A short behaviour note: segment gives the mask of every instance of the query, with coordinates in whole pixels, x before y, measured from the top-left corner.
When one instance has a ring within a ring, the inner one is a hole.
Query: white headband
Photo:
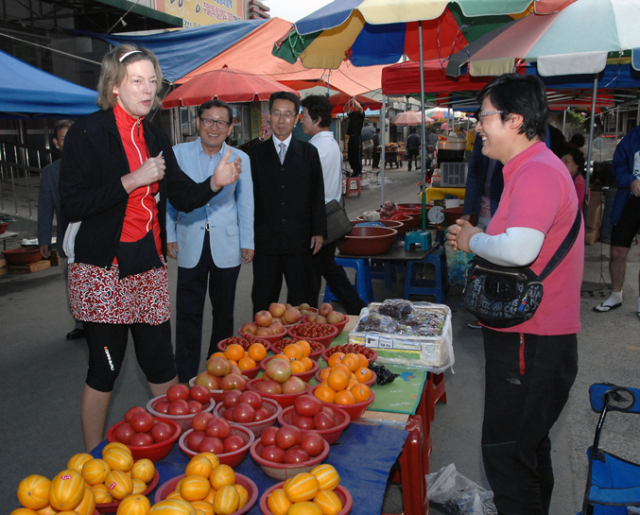
[[[124,59],[133,54],[138,53],[143,53],[139,50],[135,50],[127,52],[120,56],[119,61],[119,62],[123,62]]]

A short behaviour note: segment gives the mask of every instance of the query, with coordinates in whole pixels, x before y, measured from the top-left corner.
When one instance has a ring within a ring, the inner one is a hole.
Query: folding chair
[[[627,515],[627,506],[640,506],[640,464],[636,464],[609,453],[599,448],[600,436],[607,413],[611,411],[616,411],[624,413],[640,413],[640,389],[621,387],[606,383],[590,385],[590,399],[592,408],[601,414],[596,428],[593,445],[588,450],[589,467],[583,505],[580,515]]]

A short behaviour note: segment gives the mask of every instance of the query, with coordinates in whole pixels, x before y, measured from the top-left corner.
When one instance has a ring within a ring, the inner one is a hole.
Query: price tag
[[[379,346],[379,338],[377,335],[373,335],[367,334],[365,343],[367,347],[374,348],[378,348]]]
[[[393,340],[392,338],[384,337],[380,337],[379,340],[379,344],[380,348],[392,349],[393,347]]]

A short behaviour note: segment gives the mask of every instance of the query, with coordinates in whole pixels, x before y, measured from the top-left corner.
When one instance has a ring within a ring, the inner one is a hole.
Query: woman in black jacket
[[[70,221],[82,222],[75,238],[73,263],[69,265],[69,294],[74,318],[82,320],[90,353],[87,378],[83,393],[81,411],[85,444],[88,452],[101,442],[112,389],[124,358],[128,335],[131,329],[138,359],[154,396],[162,395],[177,380],[171,340],[168,283],[164,256],[166,252],[165,215],[167,197],[179,210],[187,212],[205,204],[224,186],[236,181],[241,170],[241,161],[228,162],[230,151],[221,161],[212,177],[198,184],[183,173],[177,164],[168,136],[143,118],[158,104],[157,90],[162,76],[157,58],[148,50],[130,45],[122,45],[105,55],[100,76],[98,105],[103,109],[78,121],[67,134],[60,178],[60,190],[63,212]]]

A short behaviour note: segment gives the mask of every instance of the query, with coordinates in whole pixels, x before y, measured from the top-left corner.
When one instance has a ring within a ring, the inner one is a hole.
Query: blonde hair
[[[159,93],[163,76],[158,60],[154,53],[144,48],[128,44],[124,44],[107,53],[103,58],[102,63],[101,72],[98,85],[98,96],[97,105],[104,110],[115,107],[117,102],[116,97],[113,92],[113,87],[121,84],[123,80],[127,77],[127,65],[138,61],[145,60],[149,61],[153,64],[157,80],[158,88],[156,92]],[[152,108],[156,108],[161,102],[160,97],[156,94]]]

